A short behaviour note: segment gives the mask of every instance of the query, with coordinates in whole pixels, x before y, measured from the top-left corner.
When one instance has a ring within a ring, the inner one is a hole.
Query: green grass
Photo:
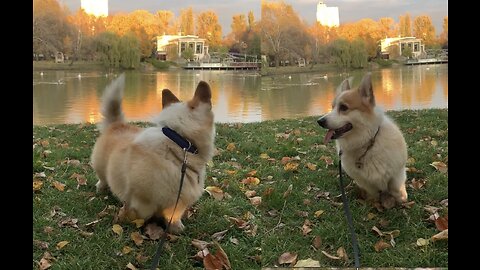
[[[322,142],[325,131],[316,124],[316,116],[297,119],[279,120],[245,124],[217,124],[216,146],[219,151],[208,171],[206,186],[218,186],[232,197],[217,201],[205,193],[192,209],[193,215],[183,220],[187,230],[175,242],[169,243],[160,260],[160,269],[203,269],[203,263],[191,259],[199,251],[190,244],[193,238],[211,242],[211,234],[228,229],[224,238],[219,242],[230,260],[233,269],[257,269],[277,266],[279,256],[285,252],[296,252],[300,261],[309,258],[320,262],[321,267],[353,267],[353,256],[347,224],[339,199],[337,159],[333,143],[323,147]],[[130,238],[130,233],[141,230],[130,224],[122,224],[123,233],[120,237],[112,231],[113,217],[122,204],[110,194],[99,195],[95,193],[96,178],[89,164],[89,157],[98,132],[93,124],[76,125],[34,126],[33,181],[43,181],[43,186],[33,193],[33,235],[34,241],[33,268],[38,270],[38,263],[46,250],[55,258],[50,269],[124,269],[129,262],[140,268],[148,268],[158,241],[146,240],[138,248]],[[448,267],[448,241],[442,240],[420,248],[415,244],[418,238],[429,238],[438,232],[434,223],[427,220],[430,214],[423,207],[428,205],[438,207],[440,216],[448,215],[448,207],[442,206],[439,201],[448,198],[448,173],[441,173],[430,165],[433,161],[441,161],[448,165],[448,109],[432,109],[430,110],[388,112],[404,133],[413,163],[409,164],[408,185],[413,178],[426,180],[426,185],[419,189],[408,186],[409,200],[416,203],[410,208],[399,207],[380,212],[373,206],[358,199],[352,185],[347,190],[361,253],[360,261],[363,267]],[[374,244],[381,239],[371,229],[374,225],[383,231],[400,230],[400,235],[395,238],[396,246],[378,252],[374,251]],[[257,226],[256,236],[231,224],[227,217],[247,219],[244,215],[249,212],[254,216],[249,219],[251,228]],[[285,171],[280,159],[298,156],[298,171]],[[344,247],[348,254],[348,261],[328,259],[321,251],[334,255],[339,247]],[[254,190],[262,199],[260,206],[253,206],[244,194],[245,190]],[[253,169],[260,180],[258,185],[250,186],[240,183]],[[71,177],[74,172],[87,178],[87,185],[77,187],[77,181]],[[77,219],[78,229],[71,226],[62,227],[60,221],[70,218]],[[306,219],[310,219],[312,231],[304,236],[301,229]],[[323,240],[318,250],[312,247],[312,239],[317,235]],[[52,184],[55,180],[66,185],[64,191],[56,190]],[[132,252],[121,256],[123,246],[134,248]],[[331,201],[318,196],[322,192],[330,192]],[[55,245],[61,241],[70,241],[59,251]],[[307,168],[307,162],[317,165],[315,172]],[[326,166],[325,157],[332,158],[335,164]],[[139,254],[147,257],[146,263],[135,259]],[[80,165],[68,164],[66,160],[80,160]],[[323,214],[318,218],[313,215],[318,210],[324,210]],[[96,215],[109,206],[104,217]],[[235,150],[226,150],[230,142],[235,145]],[[92,232],[92,236],[82,236],[81,231]],[[99,220],[94,226],[87,227],[86,223]],[[288,196],[283,195],[291,184],[292,189]],[[54,229],[49,233],[44,232],[46,225]],[[39,241],[48,243],[48,248],[42,247]],[[34,176],[43,171],[47,177]],[[381,220],[385,220],[390,223],[382,227]],[[262,158],[261,154],[267,154],[271,160]],[[307,217],[300,216],[301,211],[308,213]],[[369,213],[375,214],[373,218],[367,219]],[[230,242],[236,237],[238,244]],[[277,211],[276,217],[268,214]]]
[[[96,70],[103,70],[108,69],[99,61],[74,61],[73,65],[70,65],[71,61],[69,59],[63,63],[55,63],[54,60],[46,60],[42,61],[33,61],[33,69],[36,70],[83,70],[87,71]]]

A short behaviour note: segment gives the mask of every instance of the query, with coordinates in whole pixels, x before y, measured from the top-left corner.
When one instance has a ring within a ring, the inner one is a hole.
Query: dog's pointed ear
[[[372,106],[375,106],[375,101],[372,84],[371,81],[371,74],[369,71],[363,78],[358,89],[359,92],[362,97],[366,102]]]
[[[342,81],[342,82],[337,88],[337,92],[336,90],[337,94],[338,94],[344,91],[351,89],[351,88],[350,84],[352,79],[353,79],[353,77],[349,77],[351,78],[348,78]]]
[[[200,81],[196,89],[194,96],[194,100],[197,100],[206,103],[210,103],[211,105],[211,90],[209,84],[204,81]]]
[[[162,108],[164,108],[168,106],[173,103],[180,102],[180,101],[169,89],[165,89],[163,90],[162,91]]]

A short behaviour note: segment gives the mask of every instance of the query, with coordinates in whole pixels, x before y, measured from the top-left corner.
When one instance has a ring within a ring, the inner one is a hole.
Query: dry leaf
[[[248,177],[244,179],[241,182],[241,183],[251,185],[257,185],[261,182],[260,181],[257,177]]]
[[[278,215],[278,210],[274,209],[270,210],[267,212],[271,217],[274,217]]]
[[[245,193],[246,197],[249,198],[250,198],[256,195],[256,191],[254,190],[247,190]]]
[[[429,240],[428,239],[420,238],[416,241],[417,246],[425,246],[429,244]]]
[[[227,270],[231,269],[231,265],[229,260],[228,257],[223,249],[218,242],[215,241],[214,243],[217,248],[217,253],[216,251],[215,255],[222,263],[222,264],[225,268]]]
[[[304,199],[303,202],[304,205],[311,205],[311,200],[309,199]]]
[[[138,253],[135,257],[136,261],[138,261],[140,263],[145,263],[148,259],[148,257],[143,255],[142,253]]]
[[[41,249],[48,249],[49,243],[47,242],[42,241],[38,240],[33,240],[33,243]]]
[[[380,236],[384,236],[384,233],[375,226],[373,226],[372,229],[374,231]]]
[[[49,141],[47,140],[43,140],[39,143],[44,147],[45,147],[49,146]]]
[[[348,256],[344,248],[345,247],[339,247],[337,250],[337,254],[339,258],[345,261],[348,261]]]
[[[200,250],[204,250],[205,249],[210,245],[212,245],[208,242],[196,239],[193,239],[191,243],[193,246]]]
[[[229,151],[234,151],[236,148],[234,143],[230,143],[228,144],[226,149]]]
[[[428,205],[423,207],[425,208],[424,209],[430,213],[433,214],[437,213],[440,208]]]
[[[305,236],[313,230],[309,227],[313,224],[307,219],[306,219],[302,227],[302,234]]]
[[[208,248],[205,249],[197,252],[192,258],[198,261],[203,262],[203,260],[208,253],[209,255],[209,252]]]
[[[409,157],[411,158],[408,158],[406,164],[409,166],[414,164],[415,163],[415,159],[413,157]]]
[[[444,240],[448,240],[448,229],[446,229],[440,232],[441,233],[436,234],[433,236],[431,238],[432,241]]]
[[[309,213],[306,211],[301,211],[297,210],[296,213],[298,216],[303,217],[308,217]]]
[[[317,249],[319,249],[321,247],[322,241],[320,236],[315,236],[312,242],[313,246]]]
[[[326,256],[331,259],[338,260],[340,260],[340,257],[335,256],[331,255],[324,251],[321,252]]]
[[[375,251],[378,252],[379,252],[383,250],[391,247],[392,246],[388,243],[383,241],[384,240],[379,240],[374,246]]]
[[[152,222],[152,223],[147,224],[147,225],[145,228],[145,235],[147,235],[151,240],[155,240],[160,239],[164,232],[163,228]]]
[[[223,199],[224,197],[224,193],[219,187],[213,186],[208,186],[204,189],[209,193],[210,196],[214,197],[215,200],[219,201]]]
[[[45,270],[51,267],[51,264],[47,259],[43,258],[40,260],[39,267],[40,270]]]
[[[261,204],[262,200],[263,199],[259,196],[254,196],[256,197],[249,198],[251,204],[255,206],[257,206]]]
[[[430,164],[432,166],[436,169],[442,173],[446,173],[448,170],[447,165],[444,163],[439,161],[435,161]]]
[[[227,230],[222,230],[224,231],[217,232],[211,235],[211,238],[216,241],[219,241],[224,238],[225,234],[228,232],[228,228]]]
[[[269,188],[265,189],[264,193],[263,191],[263,196],[268,196],[275,190],[271,187],[267,187]]]
[[[252,177],[256,175],[257,171],[258,170],[253,170],[249,172],[248,171],[247,176]]]
[[[129,262],[126,266],[126,268],[130,269],[131,270],[137,270],[137,269],[133,264]]]
[[[322,156],[321,155],[320,160],[324,160],[326,164],[326,167],[330,166],[328,165],[333,165],[333,159],[330,157],[326,156]]]
[[[268,154],[264,153],[260,154],[260,156],[261,159],[266,159],[270,158]]]
[[[318,218],[326,211],[322,210],[319,210],[315,212],[314,215],[317,219]]]
[[[316,261],[310,258],[309,258],[305,260],[300,260],[293,266],[296,267],[320,267],[320,265],[319,261]]]
[[[236,174],[238,172],[235,170],[225,170],[226,173],[230,175]]]
[[[67,226],[73,227],[78,229],[78,224],[77,226],[78,219],[72,218],[64,218],[58,222],[58,226],[61,227],[69,227]]]
[[[206,270],[222,270],[223,268],[223,266],[220,260],[216,257],[209,253],[207,254],[206,254],[203,260],[203,263]]]
[[[142,235],[138,232],[132,232],[130,236],[133,241],[134,241],[137,246],[139,246],[143,243],[143,239]]]
[[[144,219],[136,219],[134,220],[130,223],[134,223],[136,226],[136,228],[141,228],[139,227],[143,226],[144,222]]]
[[[367,220],[369,220],[373,219],[376,215],[373,213],[369,212],[367,215]]]
[[[315,171],[317,169],[317,165],[309,162],[309,163],[306,164],[307,168],[312,171]]]
[[[448,229],[448,216],[444,216],[446,217],[440,217],[436,219],[435,218],[435,223],[436,227],[439,231],[443,231],[447,229]]]
[[[132,248],[128,246],[124,246],[122,249],[122,254],[128,254],[133,250]]]
[[[296,263],[297,258],[298,254],[289,252],[284,252],[286,253],[281,254],[279,258],[278,259],[278,263],[281,264],[292,264]]]
[[[33,181],[33,191],[37,191],[41,189],[43,185],[43,182],[38,180],[37,181]]]
[[[295,162],[288,162],[288,163],[284,165],[284,170],[287,171],[297,171],[298,169],[299,163]]]
[[[58,243],[57,244],[56,246],[57,250],[59,250],[66,246],[69,242],[70,241],[62,241]]]
[[[286,198],[291,192],[293,188],[293,184],[290,184],[286,191],[284,192],[283,197],[284,198]]]
[[[54,181],[53,184],[56,189],[60,191],[64,191],[66,185],[57,181]]]
[[[282,165],[284,165],[291,161],[291,158],[289,157],[282,157],[281,162]]]
[[[239,243],[239,240],[237,238],[231,237],[229,239],[230,242],[236,245],[240,244]]]
[[[118,224],[114,224],[112,227],[113,232],[117,234],[117,235],[121,235],[123,232],[123,228]]]
[[[45,226],[47,227],[44,227],[44,232],[48,234],[50,234],[53,230],[53,228],[49,226]]]

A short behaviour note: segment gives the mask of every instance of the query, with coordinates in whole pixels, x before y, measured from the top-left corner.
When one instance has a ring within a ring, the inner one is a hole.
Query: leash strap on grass
[[[355,267],[358,269],[360,266],[359,255],[359,251],[358,244],[356,236],[353,225],[353,222],[350,210],[349,205],[345,192],[343,182],[342,172],[341,161],[341,157],[342,153],[340,151],[339,156],[339,170],[340,186],[343,203],[343,206],[347,220],[351,236],[354,254],[354,259]]]
[[[169,229],[171,223],[177,207],[181,192],[183,186],[184,178],[187,166],[187,150],[188,149],[184,148],[184,158],[183,163],[181,169],[181,176],[178,194],[176,200],[173,212],[169,221],[167,225],[166,226],[165,231],[159,243],[151,265],[150,270],[155,270],[158,265],[162,249],[165,241],[167,237],[167,233]]]

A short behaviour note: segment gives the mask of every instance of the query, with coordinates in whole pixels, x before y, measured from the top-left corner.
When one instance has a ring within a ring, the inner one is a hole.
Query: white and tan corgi
[[[385,115],[383,111],[376,106],[371,80],[371,74],[369,73],[363,78],[359,87],[351,90],[348,79],[344,80],[337,90],[337,95],[334,100],[332,111],[317,120],[318,124],[322,127],[328,129],[324,139],[325,145],[332,139],[336,140],[337,150],[341,152],[342,166],[346,172],[370,199],[383,201],[384,196],[393,196],[397,203],[407,202],[407,194],[405,186],[406,176],[407,147],[402,133],[393,121]]]
[[[125,204],[125,208],[129,214],[133,212],[135,216],[146,220],[151,217],[162,217],[168,222],[173,212],[179,188],[182,164],[184,159],[184,146],[180,142],[186,142],[192,145],[191,149],[197,149],[187,153],[187,169],[179,202],[170,226],[170,232],[179,233],[184,229],[181,218],[185,210],[197,201],[203,193],[207,162],[212,159],[214,148],[215,130],[211,99],[211,90],[208,84],[202,81],[198,84],[193,98],[187,102],[180,102],[176,96],[168,89],[162,90],[162,102],[163,110],[153,121],[156,126],[143,129],[126,123],[121,106],[125,77],[123,73],[107,87],[103,96],[102,107],[103,120],[99,126],[101,134],[94,147],[91,158],[93,167],[98,176],[97,191],[101,191],[109,188],[114,195]]]

